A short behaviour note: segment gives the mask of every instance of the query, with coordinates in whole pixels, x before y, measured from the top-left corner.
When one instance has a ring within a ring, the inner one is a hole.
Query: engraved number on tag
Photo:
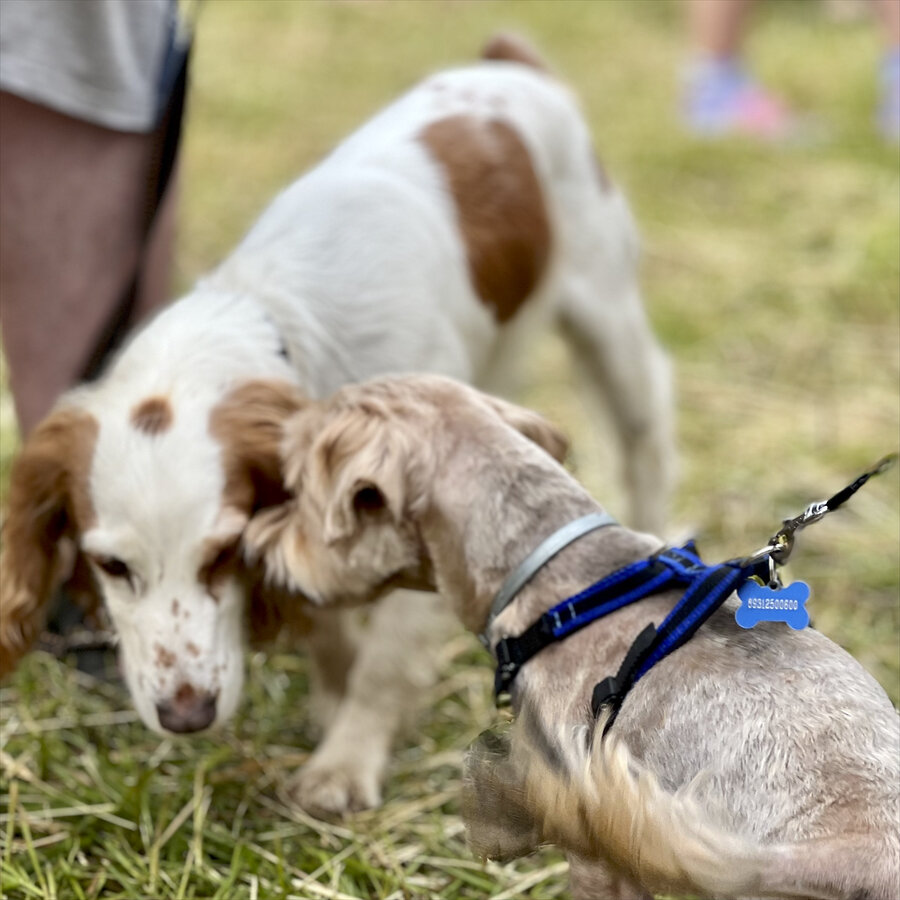
[[[735,615],[737,624],[743,628],[751,628],[759,622],[768,621],[784,622],[794,629],[799,630],[809,626],[809,615],[806,608],[806,603],[810,595],[810,588],[805,582],[799,581],[787,585],[772,588],[748,579],[737,591],[741,604]]]

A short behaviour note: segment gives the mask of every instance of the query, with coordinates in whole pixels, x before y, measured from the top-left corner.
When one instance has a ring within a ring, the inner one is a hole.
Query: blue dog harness
[[[871,477],[884,471],[896,460],[896,454],[885,458],[827,501],[812,504],[800,515],[786,521],[765,547],[750,556],[708,566],[700,558],[692,541],[680,548],[667,548],[618,570],[548,610],[520,635],[501,639],[493,649],[497,662],[494,690],[497,701],[509,694],[513,681],[523,665],[544,648],[562,640],[607,615],[654,594],[680,587],[683,595],[658,628],[651,623],[636,637],[616,674],[600,681],[593,690],[592,709],[595,716],[608,709],[607,730],[612,724],[630,688],[657,663],[686,643],[735,590],[752,578],[763,584],[780,586],[775,567],[784,564],[792,548],[794,533],[840,506]],[[490,649],[486,634],[497,615],[510,603],[535,573],[561,550],[589,532],[619,523],[606,513],[596,513],[571,522],[548,537],[507,577],[494,599],[481,641]]]
[[[616,571],[582,591],[551,608],[519,636],[503,638],[494,647],[497,664],[494,690],[498,699],[508,694],[515,678],[522,666],[545,647],[562,640],[601,618],[647,597],[674,588],[684,588],[682,597],[660,626],[648,625],[634,641],[616,675],[608,677],[594,687],[592,707],[596,716],[605,707],[610,709],[610,725],[630,688],[657,663],[690,639],[700,627],[737,587],[751,577],[769,578],[769,559],[734,560],[716,565],[706,565],[697,554],[693,543],[680,548],[668,548]]]

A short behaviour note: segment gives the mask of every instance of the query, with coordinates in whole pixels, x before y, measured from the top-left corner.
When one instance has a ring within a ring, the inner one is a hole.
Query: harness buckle
[[[617,700],[619,692],[619,685],[615,676],[608,676],[596,684],[593,689],[591,707],[594,718],[598,718],[604,706]]]
[[[508,653],[505,653],[506,661],[498,664],[495,672],[494,687],[495,703],[498,708],[509,705],[510,701],[510,687],[518,671],[518,665],[510,660]]]

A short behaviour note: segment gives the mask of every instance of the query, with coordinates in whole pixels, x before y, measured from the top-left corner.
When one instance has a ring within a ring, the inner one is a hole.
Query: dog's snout
[[[210,726],[215,718],[218,694],[197,690],[189,684],[183,682],[175,692],[171,700],[157,704],[157,710],[160,726],[166,730],[175,733],[190,733],[200,731]]]

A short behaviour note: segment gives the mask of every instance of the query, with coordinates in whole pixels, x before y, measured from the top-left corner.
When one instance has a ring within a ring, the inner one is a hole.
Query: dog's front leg
[[[360,611],[334,608],[322,608],[310,613],[309,617],[313,626],[306,638],[306,644],[311,664],[310,679],[310,714],[320,737],[328,732],[338,713],[347,691],[350,674],[355,661],[360,639]]]
[[[381,787],[393,740],[404,722],[418,710],[420,696],[436,679],[440,649],[452,629],[458,629],[445,604],[435,594],[397,590],[374,606],[367,628],[361,631],[356,659],[348,679],[346,691],[320,744],[308,762],[288,785],[290,799],[311,813],[326,816],[356,811],[377,806],[381,801]]]
[[[644,891],[630,880],[613,873],[603,864],[569,853],[570,873],[570,887],[572,900],[652,900],[652,895]]]

